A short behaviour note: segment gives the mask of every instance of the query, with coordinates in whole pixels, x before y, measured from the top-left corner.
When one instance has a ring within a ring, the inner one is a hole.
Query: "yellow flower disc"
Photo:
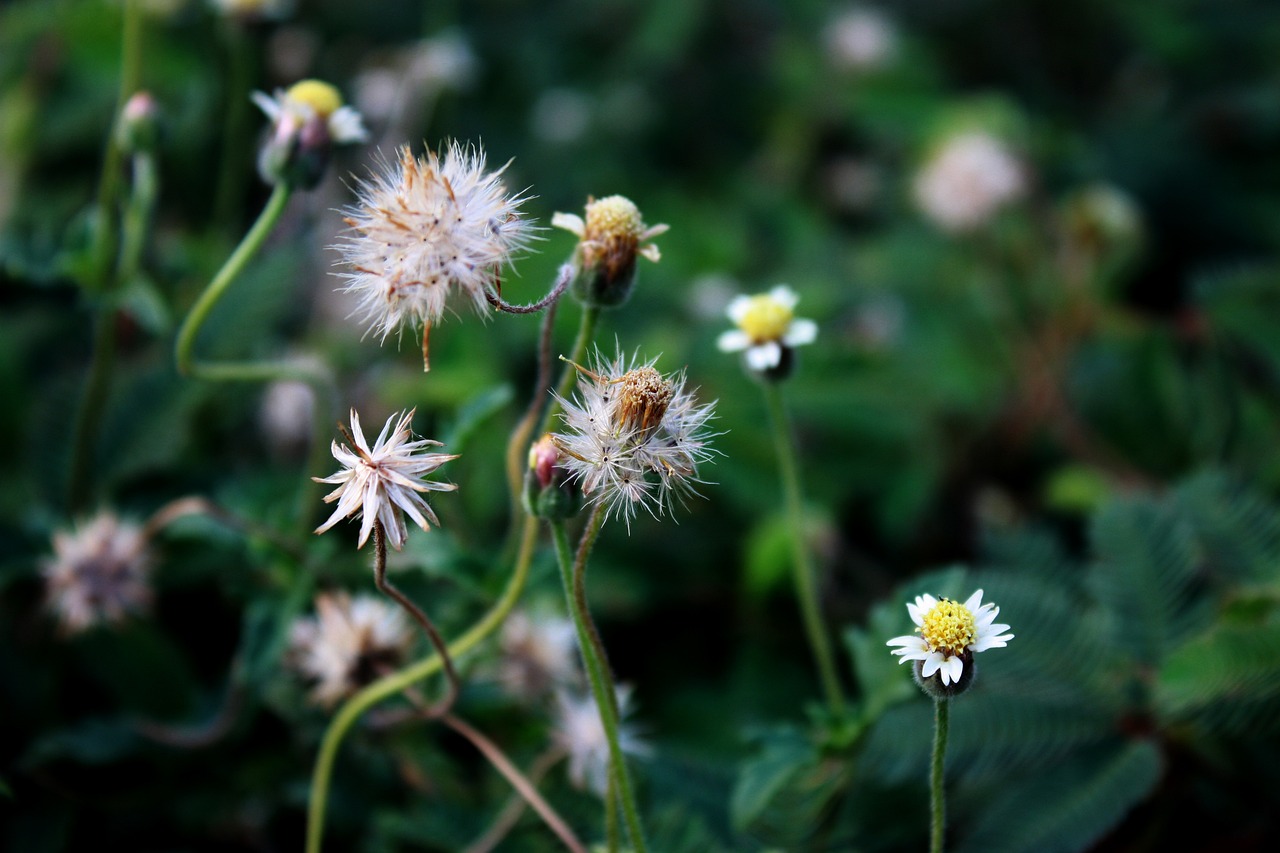
[[[756,343],[780,340],[793,320],[793,310],[776,300],[768,294],[761,294],[750,297],[749,304],[739,323],[741,329]]]
[[[975,619],[971,611],[962,604],[948,599],[943,599],[923,617],[923,626],[918,629],[932,650],[945,652],[949,654],[958,654],[974,642],[976,635]]]
[[[312,79],[300,81],[288,89],[286,97],[290,100],[307,105],[322,119],[326,119],[341,107],[343,103],[339,91],[333,86],[322,81]]]

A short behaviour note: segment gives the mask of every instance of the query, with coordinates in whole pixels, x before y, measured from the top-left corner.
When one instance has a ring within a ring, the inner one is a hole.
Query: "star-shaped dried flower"
[[[334,513],[314,532],[323,533],[342,519],[359,515],[363,516],[358,546],[363,548],[376,521],[381,522],[389,544],[400,551],[407,534],[404,517],[406,513],[424,532],[439,521],[421,493],[429,491],[454,491],[457,485],[422,479],[446,462],[455,459],[456,455],[420,452],[428,447],[442,446],[440,442],[424,439],[415,439],[410,427],[415,410],[393,414],[387,421],[371,449],[363,433],[355,409],[350,412],[351,431],[341,426],[350,448],[332,442],[332,454],[343,466],[342,470],[326,478],[312,478],[317,482],[336,484],[337,488],[325,497],[325,503],[339,501]]]

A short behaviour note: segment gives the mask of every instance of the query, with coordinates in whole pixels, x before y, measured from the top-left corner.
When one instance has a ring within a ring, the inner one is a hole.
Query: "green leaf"
[[[1003,779],[987,791],[981,792],[971,810],[959,802],[954,803],[954,815],[976,814],[972,823],[962,829],[962,839],[956,848],[959,853],[1053,853],[1084,850],[1118,823],[1153,790],[1161,774],[1161,756],[1153,744],[1143,741],[1116,747],[1099,747],[1025,777]]]
[[[817,750],[809,739],[798,729],[787,726],[779,726],[759,736],[760,752],[744,765],[731,797],[730,810],[733,825],[740,829],[746,828],[759,819],[779,792],[805,768],[811,766],[818,758]]]

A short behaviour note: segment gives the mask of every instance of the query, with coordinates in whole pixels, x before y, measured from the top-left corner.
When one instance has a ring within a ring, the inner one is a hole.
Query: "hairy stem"
[[[448,685],[445,696],[436,704],[426,709],[426,715],[433,718],[445,715],[455,702],[460,691],[460,681],[446,645],[434,624],[420,608],[386,579],[386,541],[385,530],[381,521],[375,521],[373,528],[375,551],[375,584],[379,590],[395,601],[422,627],[442,663]]]
[[[576,554],[571,554],[567,534],[561,521],[552,523],[553,536],[569,609],[578,635],[580,649],[609,747],[611,787],[616,783],[617,793],[633,849],[637,853],[645,853],[647,848],[630,777],[621,748],[619,709],[616,693],[605,650],[586,604],[585,581],[587,561],[603,520],[603,509],[597,506],[589,518]]]
[[[524,812],[526,801],[518,793],[510,798],[489,827],[481,836],[464,848],[463,853],[490,853],[515,827]],[[564,759],[566,754],[561,747],[553,747],[536,758],[526,775],[530,784],[536,787],[555,764]]]
[[[485,288],[484,293],[485,297],[494,308],[505,313],[518,314],[525,314],[536,313],[556,303],[570,284],[573,278],[573,268],[566,263],[559,270],[556,281],[551,290],[541,300],[520,307],[506,302],[495,291]]]
[[[942,853],[945,824],[945,807],[944,766],[948,735],[950,701],[946,699],[935,701],[935,729],[931,765],[931,822],[930,853]]]

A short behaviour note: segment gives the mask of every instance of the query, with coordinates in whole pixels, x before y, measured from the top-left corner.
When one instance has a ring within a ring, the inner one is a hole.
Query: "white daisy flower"
[[[917,628],[915,634],[897,637],[887,641],[886,645],[898,647],[891,654],[900,655],[900,662],[919,661],[919,676],[926,680],[938,673],[943,686],[958,685],[965,672],[966,664],[972,668],[974,654],[993,648],[1005,647],[1014,635],[1005,633],[1011,626],[994,622],[1000,609],[992,604],[982,604],[983,591],[979,589],[962,604],[945,598],[939,600],[928,594],[917,596],[914,603],[907,603],[908,611]]]
[[[586,206],[584,219],[575,214],[557,212],[552,219],[552,225],[570,231],[579,237],[573,260],[576,274],[575,294],[587,304],[608,307],[619,305],[626,300],[634,281],[637,255],[657,263],[661,256],[657,244],[644,242],[667,231],[670,227],[665,224],[646,226],[635,203],[622,195],[614,195],[597,200],[591,199]]]
[[[554,739],[567,752],[569,759],[569,778],[576,787],[589,790],[602,798],[607,795],[610,757],[608,740],[597,704],[591,696],[577,697],[565,691],[558,691],[557,696],[557,718]],[[624,754],[642,757],[649,755],[651,750],[639,737],[634,726],[623,722],[629,712],[631,688],[621,684],[616,691],[619,711],[619,746]]]
[[[706,443],[714,434],[707,431],[707,425],[714,414],[714,403],[699,405],[691,392],[685,390],[684,371],[666,378],[653,367],[654,361],[628,367],[621,353],[610,363],[597,353],[595,372],[577,367],[589,381],[579,382],[580,396],[573,402],[558,397],[566,432],[554,434],[553,439],[565,456],[562,462],[572,480],[579,483],[586,498],[605,508],[606,517],[621,516],[628,524],[639,506],[656,515],[673,508],[674,498],[696,493],[693,485],[700,482],[696,468],[715,454]]]
[[[376,679],[399,663],[412,642],[412,628],[402,610],[373,596],[361,595],[353,599],[345,592],[318,595],[315,602],[316,616],[298,618],[291,626],[288,661],[304,676],[316,682],[311,694],[312,701],[327,707]]]
[[[797,294],[787,285],[779,284],[766,293],[749,296],[736,296],[725,311],[738,328],[722,333],[716,344],[721,351],[730,352],[745,351],[745,362],[751,370],[761,373],[777,368],[782,364],[785,352],[792,348],[811,343],[816,339],[817,326],[814,321],[795,317],[793,312],[798,300]]]
[[[414,439],[410,426],[415,410],[393,414],[387,421],[371,449],[362,431],[355,409],[350,412],[351,432],[342,427],[350,448],[332,442],[331,453],[343,466],[342,470],[326,478],[312,478],[317,482],[337,484],[337,488],[323,499],[327,502],[339,501],[334,513],[314,532],[323,533],[342,519],[358,515],[363,515],[358,547],[365,544],[376,520],[381,521],[388,543],[399,551],[406,537],[405,512],[424,531],[429,530],[428,520],[438,526],[439,521],[421,493],[429,491],[451,491],[457,488],[455,484],[430,481],[422,478],[458,455],[419,452],[428,447],[442,446],[440,442],[424,439]]]
[[[499,289],[499,273],[533,238],[533,228],[518,209],[526,198],[509,194],[501,178],[506,167],[487,173],[483,150],[452,142],[441,156],[429,151],[424,158],[415,158],[407,146],[401,149],[397,161],[357,187],[358,203],[344,211],[351,233],[336,248],[351,271],[340,275],[348,281],[344,290],[358,298],[357,311],[382,339],[407,325],[423,327],[424,368],[428,367],[427,342],[430,327],[440,322],[453,295],[468,301],[482,314],[488,312],[487,288]]]
[[[328,141],[339,144],[365,141],[369,137],[359,112],[350,106],[344,105],[340,94],[334,86],[320,80],[303,80],[284,90],[277,89],[273,97],[256,90],[250,97],[271,121],[277,135],[286,132],[296,132],[314,122],[320,122],[326,130]]]
[[[128,615],[146,611],[154,597],[149,582],[150,561],[144,531],[136,525],[122,521],[110,512],[103,512],[72,530],[55,532],[52,542],[54,557],[44,562],[41,572],[46,582],[46,605],[56,616],[64,634],[80,633],[98,624],[122,622]]]
[[[1001,139],[984,132],[968,132],[952,136],[941,145],[916,176],[913,188],[916,203],[924,214],[944,231],[955,233],[972,231],[989,221],[1001,207],[1022,197],[1027,189],[1027,179],[1023,166]]]

